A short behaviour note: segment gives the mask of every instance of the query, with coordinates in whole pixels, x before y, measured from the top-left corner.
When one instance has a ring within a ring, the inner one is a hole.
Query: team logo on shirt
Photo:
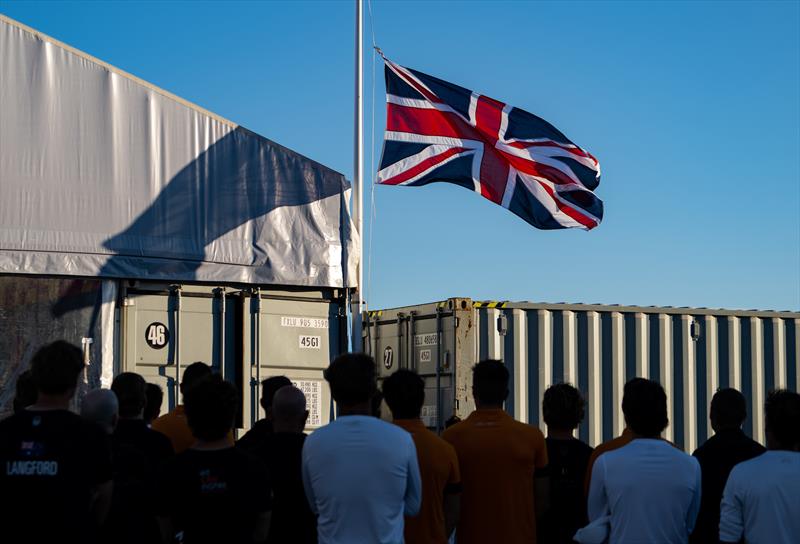
[[[227,488],[227,482],[212,474],[209,469],[204,469],[199,472],[200,480],[200,490],[204,493],[213,493],[224,492]]]
[[[34,441],[20,441],[19,454],[25,459],[21,459],[5,462],[6,476],[54,476],[58,475],[58,461],[36,459],[43,457],[45,453],[45,446],[43,443]]]
[[[32,441],[22,441],[20,445],[20,454],[25,457],[29,458],[34,457],[40,457],[44,454],[45,448],[43,443]]]

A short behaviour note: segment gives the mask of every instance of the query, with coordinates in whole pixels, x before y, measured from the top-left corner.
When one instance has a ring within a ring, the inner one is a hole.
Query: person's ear
[[[308,418],[310,414],[309,410],[305,410],[303,418],[303,427],[305,427],[308,420]]]

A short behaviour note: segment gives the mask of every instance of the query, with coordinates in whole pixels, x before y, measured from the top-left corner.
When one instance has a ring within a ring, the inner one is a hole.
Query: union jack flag
[[[456,85],[398,65],[384,58],[387,96],[387,122],[383,152],[377,180],[378,184],[418,186],[434,182],[449,182],[463,186],[502,206],[539,229],[581,228],[590,230],[602,221],[603,205],[593,192],[600,180],[600,165],[592,155],[572,142],[552,125],[535,115]]]

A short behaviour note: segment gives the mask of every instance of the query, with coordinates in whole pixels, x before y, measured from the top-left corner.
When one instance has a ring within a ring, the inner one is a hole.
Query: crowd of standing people
[[[476,408],[464,421],[450,420],[441,437],[426,427],[420,416],[425,399],[425,381],[411,370],[397,370],[378,387],[375,362],[365,354],[345,354],[334,360],[324,373],[337,408],[335,420],[305,435],[308,412],[305,395],[284,375],[263,380],[261,403],[266,415],[236,442],[233,427],[240,404],[236,388],[200,361],[185,368],[180,385],[183,403],[159,417],[163,395],[159,387],[128,371],[115,377],[110,389],[93,390],[83,397],[79,415],[70,410],[83,368],[81,349],[61,340],[40,348],[18,382],[13,415],[0,422],[0,527],[2,542],[119,544],[198,543],[483,543],[800,543],[800,395],[782,389],[769,393],[765,408],[766,449],[741,431],[748,412],[741,392],[721,388],[711,400],[710,417],[715,434],[690,456],[660,436],[668,425],[667,396],[658,382],[635,377],[625,385],[621,408],[627,425],[621,436],[593,448],[574,437],[587,407],[578,389],[562,382],[548,387],[541,402],[547,437],[536,427],[514,420],[504,409],[510,378],[504,363],[488,359],[472,367],[472,392]],[[392,422],[375,417],[379,399],[391,412]]]

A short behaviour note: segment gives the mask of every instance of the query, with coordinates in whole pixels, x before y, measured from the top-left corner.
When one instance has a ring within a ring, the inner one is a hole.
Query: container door
[[[185,368],[198,360],[212,366],[213,370],[232,382],[236,378],[229,343],[235,341],[236,331],[230,330],[232,321],[226,317],[229,297],[223,290],[209,287],[204,289],[194,288],[191,292],[178,288],[167,290],[128,289],[123,300],[124,310],[123,369],[141,374],[149,382],[158,384],[164,389],[166,403],[162,407],[162,414],[173,408],[180,402],[179,385]]]
[[[421,413],[421,417],[426,426],[434,430],[442,430],[445,421],[452,416],[455,393],[453,386],[453,351],[455,332],[455,321],[453,312],[444,310],[421,314],[413,311],[393,314],[373,312],[366,326],[365,348],[377,360],[379,387],[384,379],[400,368],[410,369],[418,373],[425,380],[425,401]],[[386,407],[383,416],[391,418]]]
[[[315,429],[330,422],[332,401],[327,383],[324,379],[323,372],[334,358],[342,352],[342,329],[339,302],[329,300],[293,298],[259,293],[250,298],[250,318],[248,340],[251,356],[245,373],[249,378],[245,394],[245,426],[249,427],[254,422],[264,416],[260,403],[260,382],[268,377],[285,375],[306,394],[309,413],[307,429]]]
[[[404,316],[400,315],[393,319],[385,321],[376,321],[371,324],[369,341],[372,348],[369,352],[376,361],[379,380],[390,375],[398,369],[408,367],[408,360],[407,324]]]

